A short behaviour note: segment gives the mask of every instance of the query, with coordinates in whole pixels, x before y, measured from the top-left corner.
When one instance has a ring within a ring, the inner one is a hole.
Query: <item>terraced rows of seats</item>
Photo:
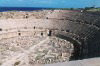
[[[48,10],[42,10],[44,11],[40,10],[34,11],[36,10],[32,11],[29,12],[27,11],[28,12],[20,11],[12,11],[4,12],[0,12],[0,19],[25,19],[29,18],[36,19],[44,18],[45,16],[48,12]]]
[[[75,11],[61,10],[42,10],[40,11],[25,12],[16,12],[18,11],[14,12],[13,11],[11,12],[1,12],[0,15],[1,16],[0,19],[27,19],[25,17],[33,19],[46,19],[44,18],[53,19],[62,19],[69,20],[75,22],[79,22],[85,24],[89,24],[94,25],[98,27],[99,27],[99,23],[100,19],[99,21],[100,16],[98,15],[93,14],[86,12]]]
[[[78,12],[73,11],[75,12],[71,11],[73,12],[69,11],[56,11],[52,13],[47,16],[49,20],[50,19],[55,19],[64,20],[68,20],[69,22],[67,26],[66,27],[66,32],[68,33],[63,32],[59,34],[62,35],[63,35],[67,37],[75,38],[74,40],[81,42],[82,43],[81,47],[82,45],[82,56],[85,57],[95,57],[100,56],[99,50],[100,51],[99,47],[100,47],[99,43],[100,35],[99,37],[100,33],[100,17],[99,15],[86,12],[80,12],[76,11]],[[75,37],[70,37],[73,36]],[[96,46],[95,48],[93,47]],[[71,34],[73,35],[70,35]]]
[[[63,11],[57,11],[50,13],[49,13],[47,17],[51,19],[62,19],[69,20],[75,22],[77,22],[85,24],[93,25],[99,27],[99,23],[100,19],[99,21],[100,16],[98,15],[93,14],[86,12],[72,11],[65,11],[61,10]]]
[[[30,29],[28,27],[32,26],[32,30],[34,30],[34,28],[38,28],[47,29],[50,31],[51,31],[52,35],[50,36],[55,36],[62,39],[66,40],[72,43],[73,43],[74,47],[74,52],[73,54],[75,59],[87,58],[100,56],[100,48],[99,50],[100,46],[100,22],[99,24],[100,18],[99,20],[100,16],[99,15],[91,14],[91,13],[75,11],[61,10],[53,10],[55,11],[50,11],[46,12],[46,14],[43,13],[42,17],[35,19],[37,18],[32,19],[24,18],[20,20],[21,19],[12,19],[8,18],[7,20],[0,20],[0,21],[2,24],[0,27],[1,29],[2,27],[6,29],[6,27],[10,29],[15,28],[17,28],[17,32],[18,31],[21,33],[22,30],[21,29],[20,31],[21,27],[25,27],[24,30]],[[43,36],[44,32],[43,34],[42,30],[40,34]],[[9,24],[6,26],[5,28],[5,24]],[[33,62],[34,60],[32,60],[33,57],[31,59]],[[43,60],[43,59],[44,58],[40,59]],[[45,42],[44,44],[46,45]],[[31,61],[30,63],[32,63]]]

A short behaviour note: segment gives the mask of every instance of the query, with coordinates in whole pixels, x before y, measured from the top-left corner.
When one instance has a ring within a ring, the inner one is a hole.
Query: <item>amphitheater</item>
[[[100,39],[100,17],[99,15],[90,13],[77,11],[63,10],[39,10],[41,11],[23,12],[12,11],[6,12],[1,12],[0,15],[0,66],[32,66],[35,64],[47,64],[61,62],[73,60],[95,57],[100,57]]]

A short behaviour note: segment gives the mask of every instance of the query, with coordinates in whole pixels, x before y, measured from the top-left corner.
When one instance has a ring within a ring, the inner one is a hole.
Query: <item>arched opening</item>
[[[70,30],[66,30],[66,32],[70,32]]]
[[[2,28],[0,28],[0,31],[2,31]]]
[[[21,36],[21,33],[18,33],[19,36]]]
[[[41,36],[43,36],[43,32],[41,32]]]
[[[37,27],[34,26],[33,28],[35,29]]]
[[[28,18],[28,16],[25,16],[25,18]]]
[[[51,36],[52,32],[53,31],[49,30],[48,35],[49,36]]]
[[[26,14],[25,17],[26,19],[29,18],[28,14]]]
[[[45,18],[48,19],[48,17]]]

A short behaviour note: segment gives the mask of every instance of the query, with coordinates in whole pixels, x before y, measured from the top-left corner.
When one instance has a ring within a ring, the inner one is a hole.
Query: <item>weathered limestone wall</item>
[[[16,29],[10,30],[7,29],[7,31],[1,31],[0,34],[0,40],[14,37],[21,36],[47,36],[48,34],[48,30],[46,29],[35,29],[29,28],[31,29],[27,28],[29,29],[23,29],[25,28],[22,29],[21,27],[20,29]],[[43,33],[43,35],[40,34]],[[19,34],[20,34],[20,35],[19,36]]]
[[[45,11],[41,12],[42,16],[38,16],[37,19],[35,16],[37,16],[37,15],[34,15],[34,17],[30,18],[33,13],[33,12],[29,14],[30,13],[26,14],[26,13],[20,18],[15,18],[18,16],[13,17],[9,17],[2,19],[0,19],[0,29],[2,29],[2,31],[0,31],[0,36],[2,33],[1,39],[2,37],[6,38],[9,37],[18,36],[18,32],[22,32],[21,33],[22,36],[27,35],[32,35],[36,34],[41,35],[41,32],[44,32],[44,35],[47,35],[47,31],[50,30],[54,31],[55,36],[56,35],[60,35],[68,38],[66,38],[67,41],[69,37],[70,39],[75,41],[79,43],[78,46],[79,44],[80,50],[78,54],[80,55],[78,56],[84,58],[91,57],[95,57],[100,56],[100,48],[99,50],[100,46],[100,39],[99,41],[100,37],[100,16],[93,14],[81,12],[74,11],[60,10],[56,10],[52,11],[46,11],[46,14]],[[42,31],[38,32],[33,30],[37,29],[35,30],[39,29],[37,30],[45,29],[45,31]],[[14,12],[9,12],[11,13],[6,13],[10,15]],[[7,36],[3,34],[7,34],[9,36]],[[54,30],[59,30],[55,32]],[[76,48],[78,47],[75,44]],[[5,14],[4,12],[3,15],[5,15]],[[96,46],[95,48],[93,47]],[[5,17],[7,16],[3,16]],[[24,16],[26,17],[23,17]],[[77,53],[77,50],[76,51]]]
[[[18,36],[17,32],[11,32],[13,33],[8,33],[0,34],[0,40],[10,38]]]

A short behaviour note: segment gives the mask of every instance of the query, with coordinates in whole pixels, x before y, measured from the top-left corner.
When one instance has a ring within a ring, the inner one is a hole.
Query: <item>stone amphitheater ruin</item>
[[[54,63],[67,61],[72,60],[82,59],[87,58],[96,57],[100,56],[100,33],[100,17],[99,15],[90,13],[77,11],[63,10],[39,10],[41,11],[23,12],[12,11],[6,12],[1,12],[0,15],[0,66],[33,66],[33,65],[38,63],[43,64]]]

